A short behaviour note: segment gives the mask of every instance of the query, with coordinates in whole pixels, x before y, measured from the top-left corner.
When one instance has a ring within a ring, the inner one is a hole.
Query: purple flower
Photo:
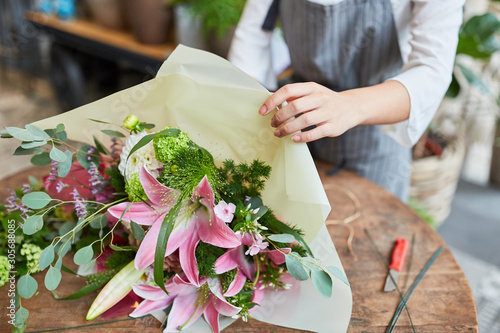
[[[26,206],[22,201],[20,197],[17,195],[15,191],[10,189],[10,195],[7,199],[7,203],[5,207],[7,208],[7,213],[11,213],[17,211],[21,212],[21,218],[25,221],[33,211]],[[28,194],[28,193],[32,192],[31,186],[27,184],[23,184],[21,190],[24,195]],[[21,227],[23,223],[19,223]]]
[[[86,205],[80,194],[76,188],[75,187],[71,193],[71,194],[75,202],[74,205],[76,214],[79,219],[80,220],[84,219],[87,215]]]
[[[56,189],[57,193],[60,193],[64,188],[69,187],[69,186],[61,181],[59,181],[56,186]]]
[[[46,183],[50,183],[57,179],[58,178],[58,174],[57,170],[58,166],[58,162],[53,160],[52,159],[51,166],[51,170],[46,181]]]

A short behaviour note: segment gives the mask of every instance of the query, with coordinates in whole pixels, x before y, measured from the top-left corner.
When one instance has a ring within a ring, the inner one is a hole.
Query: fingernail
[[[299,135],[294,135],[292,138],[293,141],[296,142],[301,142],[301,136]]]
[[[281,132],[278,128],[274,133],[276,137],[281,137]]]
[[[267,108],[264,104],[259,110],[259,113],[262,115],[266,115],[267,113]]]

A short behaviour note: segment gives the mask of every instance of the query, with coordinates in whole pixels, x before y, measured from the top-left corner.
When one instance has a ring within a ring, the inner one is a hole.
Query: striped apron
[[[282,0],[279,5],[273,3],[266,22],[273,11],[278,12],[281,19],[284,38],[289,48],[295,82],[314,81],[336,91],[340,91],[378,84],[400,73],[403,64],[394,20],[391,0],[346,0],[333,5],[323,5],[303,0]],[[308,144],[313,157],[352,171],[384,187],[405,202],[407,201],[410,179],[411,150],[404,147],[382,132],[380,125],[360,125],[335,138],[324,138]]]

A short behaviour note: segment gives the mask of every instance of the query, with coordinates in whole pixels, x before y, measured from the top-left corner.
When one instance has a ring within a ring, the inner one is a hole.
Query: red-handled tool
[[[396,288],[392,280],[390,275],[392,275],[393,279],[397,282],[400,273],[403,267],[405,260],[408,248],[408,241],[403,238],[396,238],[395,245],[392,254],[391,262],[389,266],[389,274],[391,274],[387,276],[386,282],[384,287],[384,291],[387,292],[394,290]]]

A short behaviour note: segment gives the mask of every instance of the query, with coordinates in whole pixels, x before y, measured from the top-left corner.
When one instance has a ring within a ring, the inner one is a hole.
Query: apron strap
[[[275,27],[278,19],[279,11],[279,6],[280,0],[273,0],[261,28],[265,31],[267,31],[272,32]]]

